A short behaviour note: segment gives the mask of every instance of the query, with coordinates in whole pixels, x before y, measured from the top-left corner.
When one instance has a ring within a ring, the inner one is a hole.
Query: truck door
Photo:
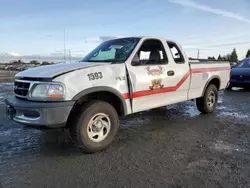
[[[131,91],[132,103],[132,109],[134,113],[140,111],[154,108],[182,101],[187,100],[187,95],[189,87],[189,67],[188,62],[185,62],[184,57],[182,61],[183,54],[181,54],[179,59],[174,59],[169,48],[169,44],[165,41],[160,39],[153,39],[147,38],[140,41],[136,48],[132,54],[132,61],[127,61],[127,69],[129,74]]]

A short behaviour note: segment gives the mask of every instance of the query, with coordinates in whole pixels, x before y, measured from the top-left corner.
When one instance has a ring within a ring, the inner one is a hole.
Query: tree
[[[23,63],[20,59],[19,61],[18,59],[17,64],[23,64]]]
[[[218,60],[222,60],[222,58],[220,54],[219,55],[217,59]]]
[[[250,57],[250,49],[247,51],[246,58]]]
[[[212,57],[208,56],[208,60],[215,60],[215,57],[213,55]]]
[[[30,63],[30,64],[39,65],[40,63],[39,62],[35,60],[31,60]]]
[[[234,47],[233,51],[230,56],[230,60],[228,61],[233,62],[238,62],[238,56],[235,48]]]
[[[11,61],[10,64],[11,65],[17,65],[24,64],[24,62],[20,60],[13,60],[15,61]]]
[[[52,64],[46,61],[43,61],[41,65],[49,65]]]

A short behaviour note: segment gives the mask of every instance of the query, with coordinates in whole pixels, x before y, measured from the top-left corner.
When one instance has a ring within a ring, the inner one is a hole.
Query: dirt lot
[[[200,115],[196,109],[194,102],[190,101],[129,116],[121,120],[121,128],[116,138],[111,146],[103,152],[90,155],[83,154],[73,148],[72,144],[68,138],[68,132],[63,130],[39,130],[29,129],[8,120],[4,114],[4,105],[0,103],[0,180],[2,187],[30,187],[34,188],[45,187],[141,187],[173,187],[177,188],[184,187],[198,188],[203,187],[222,188],[250,187],[250,124],[249,115],[250,107],[249,103],[250,99],[249,91],[238,90],[229,92],[221,92],[216,112],[211,115]],[[0,90],[2,98],[0,102],[11,92],[12,86],[6,83]]]

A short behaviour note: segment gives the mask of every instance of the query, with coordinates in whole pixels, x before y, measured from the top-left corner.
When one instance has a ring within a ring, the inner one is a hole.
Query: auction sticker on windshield
[[[120,49],[124,47],[120,45],[112,45],[108,48]]]

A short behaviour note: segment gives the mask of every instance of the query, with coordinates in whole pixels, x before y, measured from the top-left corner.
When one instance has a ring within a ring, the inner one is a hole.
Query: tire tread
[[[100,149],[95,149],[88,147],[89,146],[85,143],[84,142],[81,135],[81,131],[82,121],[84,117],[92,111],[96,109],[96,108],[100,108],[100,106],[104,106],[109,108],[113,114],[115,118],[114,120],[116,125],[111,125],[114,126],[119,125],[119,118],[117,113],[114,107],[110,104],[104,101],[93,100],[86,103],[82,106],[80,111],[70,128],[70,132],[71,138],[75,145],[86,153],[93,153],[101,150],[107,147],[104,147]],[[118,129],[118,127],[115,128]]]
[[[209,84],[208,87],[207,87],[203,97],[197,98],[196,100],[196,104],[197,108],[201,113],[205,114],[212,113],[214,110],[216,106],[218,96],[217,98],[217,94],[218,90],[216,86],[212,84]],[[211,111],[208,107],[206,102],[206,98],[209,92],[210,91],[213,90],[215,92],[216,96],[216,100],[214,108]]]

